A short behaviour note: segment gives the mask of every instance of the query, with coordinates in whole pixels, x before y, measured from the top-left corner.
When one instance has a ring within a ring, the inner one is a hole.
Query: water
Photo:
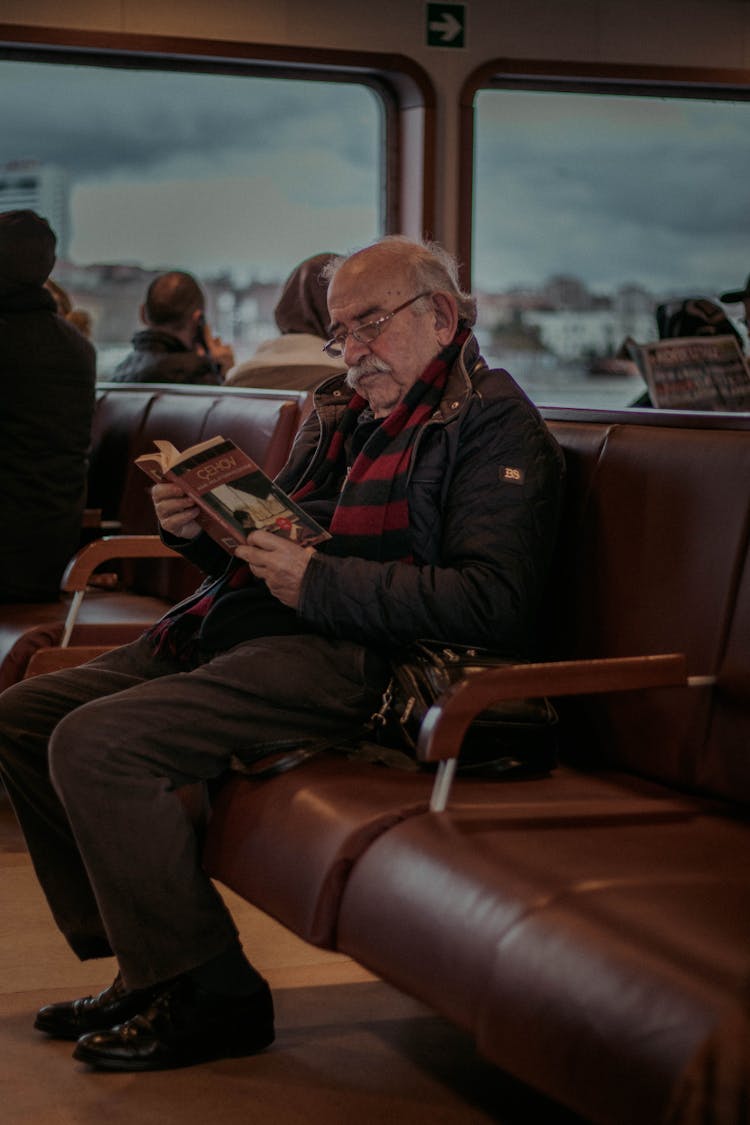
[[[640,377],[607,375],[593,376],[587,373],[585,362],[565,363],[547,353],[514,352],[508,351],[496,356],[483,350],[487,363],[493,367],[505,367],[537,406],[563,406],[608,409],[619,409],[629,406],[645,389],[645,384]],[[97,356],[98,379],[103,382],[109,378],[117,365],[130,351],[130,344],[98,347]]]
[[[592,375],[588,373],[585,361],[566,363],[547,353],[519,352],[504,351],[500,356],[484,352],[485,358],[491,367],[505,367],[537,406],[563,406],[608,409],[620,409],[630,406],[647,388],[640,376]]]

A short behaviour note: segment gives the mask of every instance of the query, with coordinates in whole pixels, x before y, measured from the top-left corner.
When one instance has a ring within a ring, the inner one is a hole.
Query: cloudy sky
[[[379,148],[381,141],[380,109],[375,96],[363,87],[326,83],[120,70],[0,61],[0,104],[14,107],[0,120],[0,162],[32,158],[64,167],[70,174],[73,233],[69,256],[78,263],[129,261],[152,267],[179,266],[204,274],[226,267],[243,276],[282,278],[302,258],[322,250],[342,250],[368,242],[379,234]]]
[[[536,282],[552,270],[581,277],[594,289],[611,290],[612,286],[633,280],[657,291],[677,289],[687,294],[711,296],[722,290],[741,286],[750,271],[749,204],[750,103],[736,103],[531,92],[486,91],[478,97],[475,284]]]
[[[368,242],[379,233],[381,119],[377,98],[365,88],[347,85],[35,64],[0,61],[0,163],[29,157],[62,165],[71,176],[73,235],[70,255],[77,263],[129,261],[156,268],[182,267],[204,275],[227,268],[241,278],[281,279],[302,257],[323,250],[343,251]],[[475,286],[497,291],[516,284],[539,284],[552,273],[571,273],[604,293],[628,281],[659,291],[710,296],[742,283],[750,270],[747,232],[750,135],[750,104],[520,92],[487,91],[478,96]]]

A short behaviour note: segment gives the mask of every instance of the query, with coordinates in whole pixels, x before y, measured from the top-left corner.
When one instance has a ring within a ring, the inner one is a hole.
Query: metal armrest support
[[[456,768],[459,749],[470,723],[486,708],[498,701],[545,695],[550,697],[583,694],[629,691],[665,686],[710,686],[716,682],[713,676],[687,676],[685,655],[681,654],[662,654],[646,656],[516,665],[483,671],[452,685],[430,709],[425,717],[418,740],[417,755],[421,761],[439,763],[430,806],[432,812],[441,812],[445,810]]]
[[[163,543],[158,535],[119,535],[102,537],[83,547],[69,563],[63,575],[61,586],[62,592],[74,594],[66,619],[60,647],[67,647],[91,576],[98,566],[114,559],[139,558],[181,557]]]

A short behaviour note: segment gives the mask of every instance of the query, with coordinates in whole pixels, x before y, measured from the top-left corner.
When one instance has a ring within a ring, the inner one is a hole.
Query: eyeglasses
[[[343,354],[348,336],[350,336],[359,343],[368,344],[375,340],[381,333],[386,324],[398,313],[420,299],[431,295],[431,291],[425,291],[409,299],[390,312],[376,319],[333,337],[323,345],[323,350],[331,357],[339,357]]]

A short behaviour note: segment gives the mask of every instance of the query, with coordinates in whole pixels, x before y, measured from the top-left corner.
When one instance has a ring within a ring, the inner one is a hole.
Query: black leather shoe
[[[55,1003],[42,1007],[37,1014],[33,1027],[56,1038],[76,1040],[86,1033],[109,1028],[128,1020],[146,1005],[153,994],[154,989],[128,990],[118,972],[113,984],[94,997],[88,997],[72,1001]]]
[[[123,1071],[143,1071],[181,1067],[216,1058],[245,1056],[262,1050],[274,1041],[274,1014],[271,994],[265,982],[259,992],[249,996],[225,996],[203,991],[186,975],[163,987],[137,1015],[118,1026],[81,1036],[73,1054],[74,1058],[100,1069]]]

